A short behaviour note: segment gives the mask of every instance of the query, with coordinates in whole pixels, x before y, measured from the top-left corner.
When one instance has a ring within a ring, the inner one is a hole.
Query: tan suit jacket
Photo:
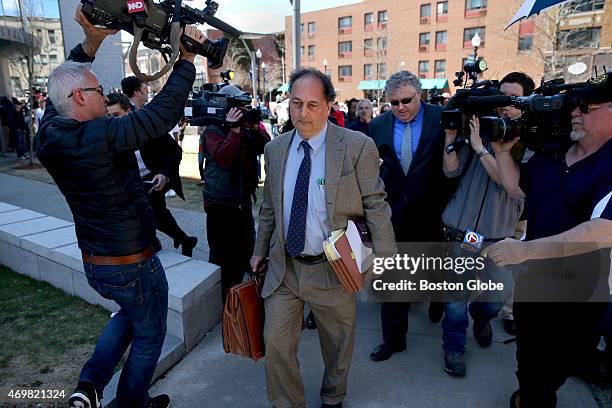
[[[346,228],[348,219],[364,216],[371,233],[376,256],[394,256],[397,251],[391,220],[391,209],[385,200],[386,196],[383,183],[379,176],[379,154],[373,140],[362,133],[341,128],[328,121],[326,144],[325,173],[325,190],[327,213],[331,231]],[[290,145],[296,131],[291,131],[276,138],[265,146],[265,181],[263,202],[260,210],[258,230],[253,255],[270,258],[262,296],[267,297],[277,289],[283,280],[285,273],[285,240],[283,222],[283,189],[285,165]]]

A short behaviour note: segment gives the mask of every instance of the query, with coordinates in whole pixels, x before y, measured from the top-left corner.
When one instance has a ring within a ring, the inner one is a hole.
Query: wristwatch
[[[477,154],[479,158],[480,158],[486,155],[490,154],[490,153],[483,145],[483,147]]]

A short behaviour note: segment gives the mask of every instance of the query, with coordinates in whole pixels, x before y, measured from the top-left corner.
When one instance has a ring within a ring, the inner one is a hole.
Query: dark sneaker
[[[373,361],[384,361],[388,359],[396,352],[400,352],[406,350],[406,344],[399,346],[395,346],[390,343],[385,342],[380,345],[376,347],[370,355],[370,359]]]
[[[193,236],[192,237],[188,237],[184,240],[183,241],[181,245],[182,249],[182,255],[190,257],[192,257],[193,250],[196,245],[197,245],[198,239],[197,237]]]
[[[464,361],[464,357],[463,353],[451,352],[445,354],[444,371],[450,375],[458,377],[462,377],[466,375],[466,367]]]
[[[147,408],[166,408],[170,407],[170,399],[168,395],[164,394],[163,394],[158,395],[158,396],[150,398],[149,399],[147,403]]]
[[[94,385],[90,382],[83,381],[79,381],[78,385],[74,392],[69,398],[69,408],[101,408],[101,404],[98,398],[96,389]]]
[[[475,321],[473,327],[473,334],[479,346],[484,348],[488,347],[492,344],[492,340],[493,336],[492,329],[490,321],[483,325],[482,323]]]
[[[517,390],[511,395],[510,402],[510,408],[520,408],[520,399],[519,390]]]
[[[429,318],[432,323],[439,323],[441,320],[443,316],[444,312],[444,307],[445,307],[443,302],[430,302],[428,309],[428,314]]]
[[[321,408],[342,408],[342,403],[334,404],[329,404],[323,403],[321,406]]]
[[[316,329],[317,327],[313,314],[311,310],[305,320],[304,324],[307,329],[312,330]]]

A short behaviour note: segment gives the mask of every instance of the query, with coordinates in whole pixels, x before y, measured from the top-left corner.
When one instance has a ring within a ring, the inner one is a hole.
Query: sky
[[[31,5],[33,8],[33,14],[39,16],[45,15],[43,16],[50,18],[59,18],[59,11],[58,0],[25,0],[24,2],[26,10]],[[19,10],[18,8],[19,0],[0,0],[0,15],[15,16],[19,16]]]

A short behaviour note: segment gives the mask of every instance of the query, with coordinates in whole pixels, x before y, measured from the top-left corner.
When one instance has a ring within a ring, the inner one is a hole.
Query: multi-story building
[[[30,88],[29,83],[28,57],[33,59],[32,86],[44,89],[51,71],[64,60],[63,40],[61,22],[56,13],[29,15],[22,16],[16,7],[0,7],[0,31],[5,34],[6,43],[0,52],[0,63],[4,76],[3,84],[0,88],[5,89],[1,94],[12,96],[23,97]]]
[[[517,24],[505,31],[506,26],[524,0],[413,0],[409,1],[377,0],[364,0],[360,3],[301,14],[301,65],[320,69],[331,76],[340,100],[368,95],[368,91],[382,87],[388,74],[401,69],[412,71],[423,79],[424,88],[441,85],[434,79],[449,80],[451,89],[456,70],[460,71],[469,56],[473,54],[472,39],[477,33],[482,41],[477,54],[489,62],[489,70],[483,74],[482,78],[499,79],[506,73],[517,70],[526,72],[538,82],[545,71],[545,64],[554,51],[546,50],[546,41],[552,41],[540,35],[543,16],[535,17]],[[610,53],[610,38],[612,31],[612,2],[603,0],[578,0],[577,4],[582,5],[584,10],[577,11],[580,31],[573,36],[587,36],[585,28],[594,30],[589,39],[593,39],[599,26],[598,42],[583,41],[601,53]],[[288,69],[292,70],[292,16],[285,18],[286,62]],[[554,31],[564,31],[573,20],[573,16],[565,23],[554,26]],[[546,15],[546,24],[550,23],[550,15]],[[559,42],[552,50],[563,47]]]

